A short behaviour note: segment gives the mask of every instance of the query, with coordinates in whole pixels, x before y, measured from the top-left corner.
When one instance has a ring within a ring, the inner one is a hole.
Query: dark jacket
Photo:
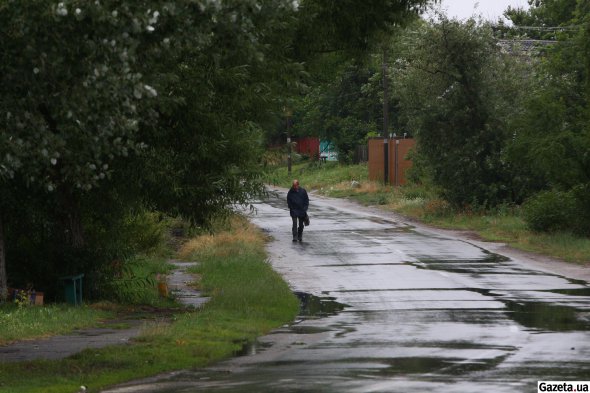
[[[306,217],[309,204],[309,199],[307,193],[305,189],[301,187],[297,190],[291,188],[288,192],[287,196],[287,200],[288,206],[290,210],[290,215],[293,217]]]

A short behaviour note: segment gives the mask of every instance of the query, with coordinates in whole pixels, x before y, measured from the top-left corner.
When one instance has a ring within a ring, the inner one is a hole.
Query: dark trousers
[[[304,217],[296,217],[292,216],[292,220],[293,224],[292,227],[292,231],[293,239],[297,239],[301,240],[304,227]]]

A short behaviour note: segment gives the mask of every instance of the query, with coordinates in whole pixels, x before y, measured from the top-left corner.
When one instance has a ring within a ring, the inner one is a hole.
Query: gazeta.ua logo
[[[590,392],[590,381],[538,381],[538,393],[541,392]]]

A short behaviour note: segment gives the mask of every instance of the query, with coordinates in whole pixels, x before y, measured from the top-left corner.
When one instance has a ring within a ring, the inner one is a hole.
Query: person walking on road
[[[287,197],[287,201],[290,212],[290,215],[292,219],[292,228],[293,242],[302,241],[302,235],[304,227],[304,222],[306,217],[309,204],[309,199],[306,190],[299,185],[299,181],[295,179],[292,184],[292,186],[288,192]]]

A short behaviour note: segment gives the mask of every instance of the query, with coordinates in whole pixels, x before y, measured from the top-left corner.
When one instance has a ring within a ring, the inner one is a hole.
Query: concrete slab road
[[[201,371],[181,371],[117,387],[107,392],[510,392],[534,392],[539,380],[568,381],[590,380],[590,289],[587,269],[572,267],[559,272],[559,264],[552,265],[536,258],[513,252],[500,245],[466,240],[453,234],[404,223],[391,214],[360,207],[349,202],[311,196],[310,215],[312,223],[304,232],[303,243],[293,243],[284,191],[279,189],[278,196],[259,203],[253,221],[275,238],[269,246],[272,264],[287,280],[303,301],[302,315],[295,323],[277,330],[245,349],[243,355]]]

